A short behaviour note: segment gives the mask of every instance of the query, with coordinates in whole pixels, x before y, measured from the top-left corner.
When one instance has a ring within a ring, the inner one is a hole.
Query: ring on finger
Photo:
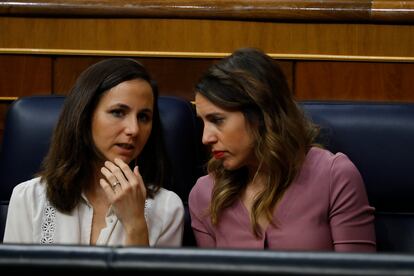
[[[120,185],[120,183],[121,182],[117,181],[113,183],[112,186],[113,190],[117,185]]]

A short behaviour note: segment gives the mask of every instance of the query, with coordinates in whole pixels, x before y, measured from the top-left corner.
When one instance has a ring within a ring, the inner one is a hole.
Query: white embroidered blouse
[[[3,243],[75,244],[82,245],[89,245],[92,225],[93,209],[83,194],[81,201],[71,214],[64,214],[55,209],[46,199],[45,186],[40,182],[40,178],[34,178],[15,186],[9,204]],[[145,203],[145,216],[149,233],[149,244],[154,247],[181,246],[184,226],[184,206],[178,195],[171,191],[161,188],[153,199],[147,199]],[[121,223],[110,208],[106,217],[106,226],[101,232],[97,241],[97,245],[103,245],[118,246],[122,245],[126,235]]]

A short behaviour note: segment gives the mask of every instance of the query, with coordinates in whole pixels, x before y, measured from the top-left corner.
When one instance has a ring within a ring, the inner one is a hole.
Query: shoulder
[[[184,210],[183,203],[182,199],[174,192],[166,189],[164,188],[160,188],[160,189],[155,195],[153,199],[148,199],[146,203],[146,207],[151,209],[156,210],[163,212],[171,213],[180,212]]]
[[[333,153],[328,150],[314,147],[308,153],[307,159],[314,162],[314,164],[323,165],[323,167],[329,170],[334,176],[338,173],[350,175],[351,176],[356,174],[359,175],[359,172],[357,168],[347,155],[341,152]]]
[[[183,205],[182,204],[182,201],[180,197],[174,192],[170,190],[168,190],[164,188],[160,188],[160,190],[156,193],[154,197],[154,201],[161,202],[172,202]]]
[[[303,177],[301,178],[307,178],[311,176],[316,179],[325,179],[320,183],[326,183],[330,185],[335,185],[339,183],[353,182],[357,182],[357,185],[363,181],[359,171],[355,165],[346,154],[340,152],[336,153],[333,153],[325,149],[314,147],[307,154],[301,173]]]
[[[23,182],[15,186],[14,188],[9,202],[8,209],[10,213],[14,212],[20,216],[23,216],[23,214],[31,214],[35,216],[41,213],[46,203],[46,199],[45,186],[41,181],[40,183],[40,178],[33,178],[33,179]]]
[[[189,194],[189,201],[190,209],[192,206],[199,205],[197,204],[203,205],[209,203],[211,199],[211,196],[214,185],[214,180],[212,176],[210,175],[206,175],[199,178]]]
[[[15,186],[12,193],[12,199],[15,199],[20,198],[24,200],[38,200],[41,198],[45,198],[45,185],[40,181],[40,177],[37,177],[21,183]]]
[[[210,175],[206,175],[199,178],[193,187],[190,193],[190,197],[198,196],[203,195],[210,194],[213,188],[214,184],[214,180],[212,176]]]
[[[330,151],[329,150],[317,147],[312,147],[309,151],[306,156],[306,162],[323,162],[330,163],[333,161],[335,154],[334,154]]]
[[[346,187],[351,190],[363,190],[365,189],[363,180],[361,174],[356,166],[347,155],[341,152],[335,153],[335,154],[327,150],[318,148],[312,148],[306,161],[311,161],[314,167],[314,171],[319,170],[324,172],[326,178],[330,180],[329,182],[331,189],[331,193],[342,191]]]
[[[333,169],[338,170],[349,170],[353,171],[357,169],[356,168],[352,161],[351,161],[347,155],[341,152],[333,153],[326,149],[316,147],[312,147],[308,153],[306,157],[305,163],[308,165],[314,165],[320,167],[322,164],[324,168],[331,170]]]

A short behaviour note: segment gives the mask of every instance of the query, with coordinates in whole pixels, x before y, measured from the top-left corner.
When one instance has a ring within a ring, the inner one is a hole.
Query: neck
[[[107,196],[104,190],[101,186],[99,182],[99,180],[104,177],[103,176],[98,174],[94,174],[91,178],[88,187],[85,189],[84,193],[89,202],[90,202],[95,209],[98,205],[102,206],[106,206],[106,208],[109,208],[109,204]]]

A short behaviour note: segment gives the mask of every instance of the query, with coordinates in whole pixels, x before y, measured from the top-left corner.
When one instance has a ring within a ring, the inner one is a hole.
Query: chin
[[[223,164],[222,164],[225,169],[228,170],[235,170],[241,167],[236,165],[238,164],[233,164],[229,162],[223,162]]]
[[[129,164],[130,163],[132,159],[123,157],[120,157],[121,160],[127,164]]]
[[[128,164],[134,159],[128,156],[120,155],[115,155],[117,156],[113,156],[112,160],[114,163],[115,158],[121,159],[121,160],[127,164]]]

